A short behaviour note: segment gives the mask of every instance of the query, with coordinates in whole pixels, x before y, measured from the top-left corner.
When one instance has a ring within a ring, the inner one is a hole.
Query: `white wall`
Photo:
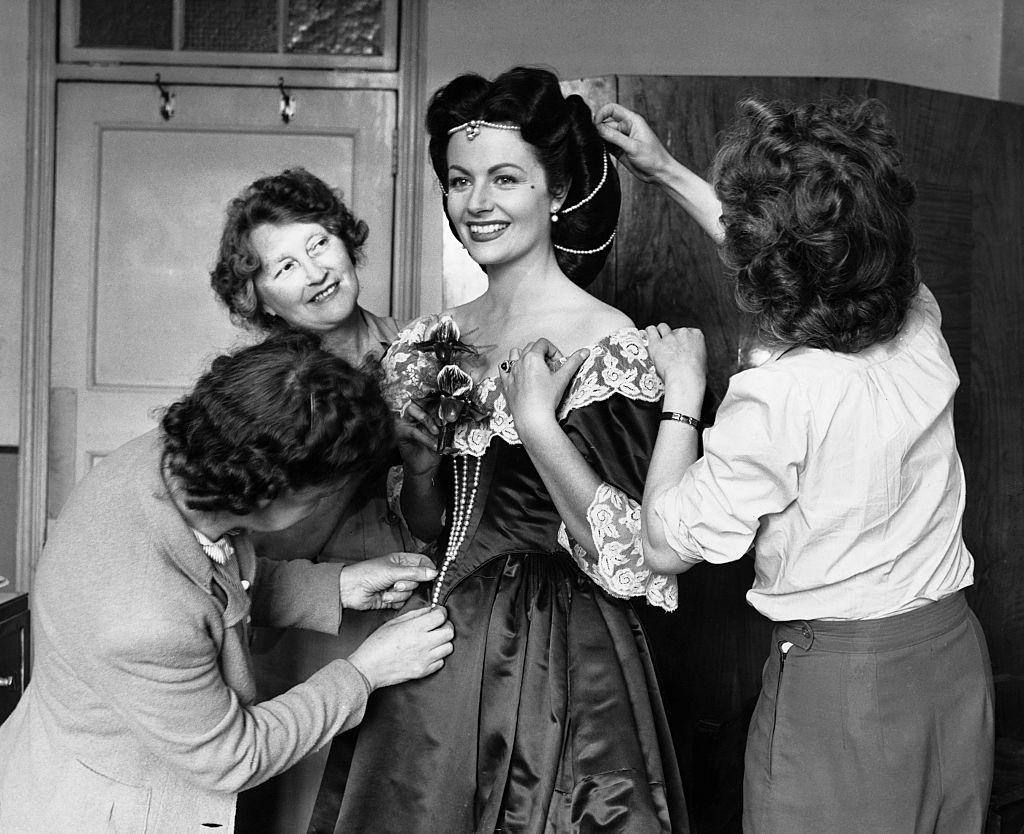
[[[565,78],[619,74],[816,76],[865,77],[990,98],[999,98],[1003,4],[1024,4],[1024,0],[509,0],[500,3],[477,0],[428,0],[426,82],[428,94],[462,71],[474,71],[490,77],[516,64],[543,64]],[[424,236],[424,310],[441,306],[441,289],[428,281],[442,272],[442,241],[449,232],[441,214],[437,194],[431,187]],[[443,301],[451,305],[472,296],[483,284],[478,272],[466,267],[459,251],[447,246],[444,265],[450,277]]]

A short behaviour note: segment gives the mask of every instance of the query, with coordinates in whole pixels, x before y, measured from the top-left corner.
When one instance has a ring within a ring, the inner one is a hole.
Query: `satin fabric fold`
[[[368,707],[335,832],[399,833],[512,831],[527,834],[576,831],[687,832],[685,804],[652,666],[640,626],[629,604],[606,596],[580,575],[566,554],[515,554],[494,558],[453,589],[449,608],[459,638],[445,674],[376,692]],[[489,608],[489,618],[478,616],[480,604]],[[481,621],[488,628],[471,631]]]

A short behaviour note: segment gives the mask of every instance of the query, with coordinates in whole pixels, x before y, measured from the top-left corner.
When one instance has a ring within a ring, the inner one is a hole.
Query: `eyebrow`
[[[490,167],[487,171],[488,174],[492,174],[502,168],[511,167],[524,173],[524,174],[528,173],[526,169],[512,162],[503,162]],[[461,166],[452,164],[454,165],[449,165],[449,171],[456,170],[468,174],[471,172]]]

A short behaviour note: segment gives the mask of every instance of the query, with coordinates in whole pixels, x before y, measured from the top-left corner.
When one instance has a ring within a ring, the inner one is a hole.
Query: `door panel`
[[[58,97],[51,389],[55,389],[53,422],[62,428],[52,439],[67,441],[51,449],[49,513],[57,513],[69,488],[96,459],[156,424],[159,409],[177,398],[218,353],[256,337],[232,325],[209,285],[208,272],[213,264],[227,202],[255,178],[299,164],[342,190],[348,205],[370,226],[360,301],[374,312],[387,313],[390,309],[393,208],[392,152],[395,127],[395,93],[377,90],[293,90],[297,111],[287,125],[279,118],[277,92],[261,88],[175,87],[176,112],[168,122],[159,117],[157,95],[151,85],[61,83]]]

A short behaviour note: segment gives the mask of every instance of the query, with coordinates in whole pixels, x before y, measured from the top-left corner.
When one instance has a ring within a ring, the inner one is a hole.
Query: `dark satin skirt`
[[[556,832],[687,832],[688,820],[679,775],[651,661],[642,629],[628,602],[609,598],[580,573],[565,553],[513,553],[492,558],[452,588],[446,604],[456,632],[455,649],[441,672],[422,680],[380,690],[372,695],[361,730],[334,830],[348,834],[490,834],[495,831],[537,834]],[[321,791],[314,823],[340,801],[327,778]]]

